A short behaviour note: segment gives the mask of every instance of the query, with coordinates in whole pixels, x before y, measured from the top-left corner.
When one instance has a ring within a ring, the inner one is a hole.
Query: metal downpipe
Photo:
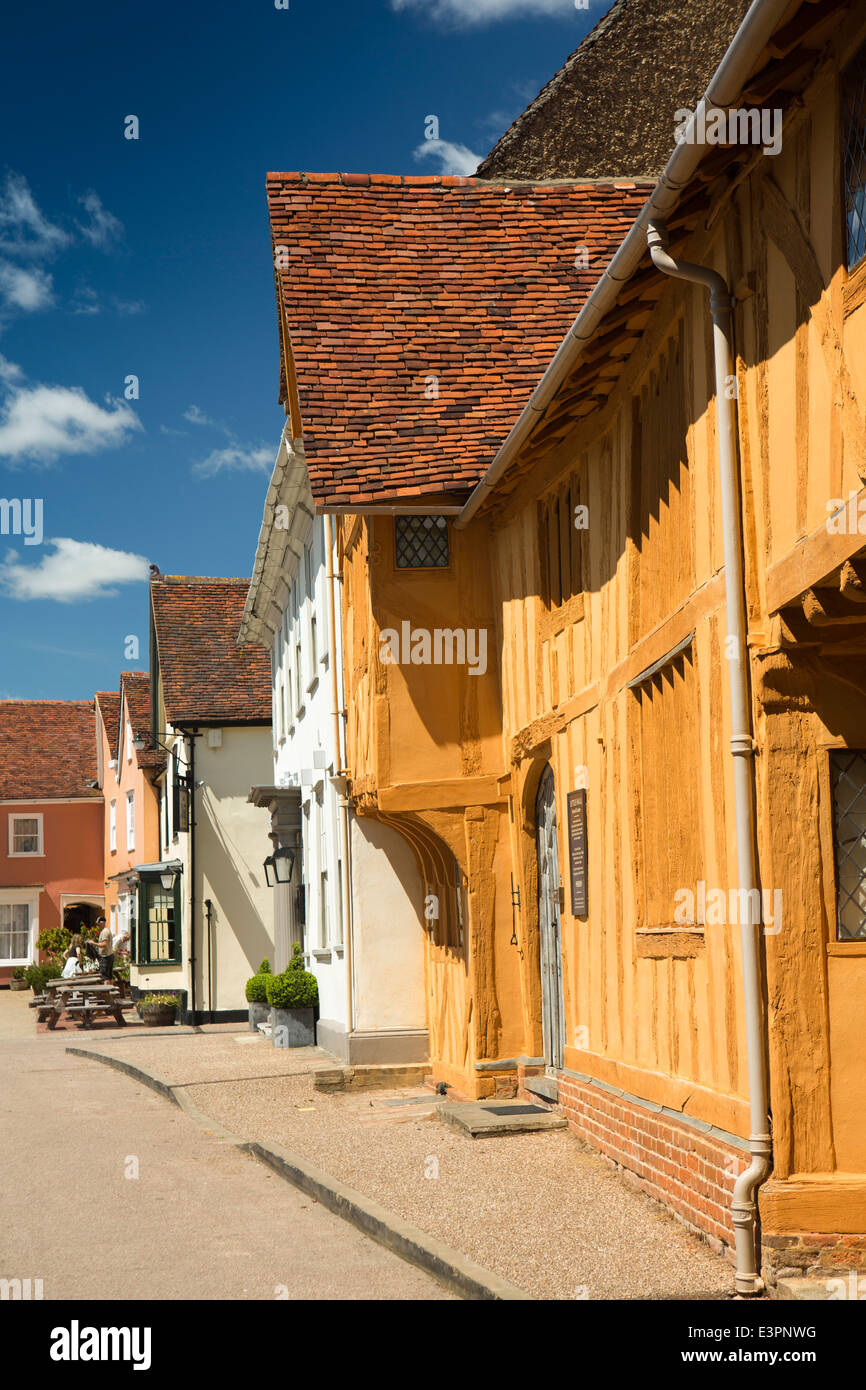
[[[647,239],[653,263],[665,275],[704,285],[709,291],[712,314],[725,575],[731,709],[731,727],[742,962],[746,1024],[750,1114],[750,1165],[736,1180],[731,1207],[736,1249],[736,1288],[740,1294],[760,1294],[765,1287],[760,1275],[757,1245],[757,1190],[770,1174],[772,1152],[765,1057],[760,958],[760,920],[755,921],[754,904],[760,902],[755,855],[755,821],[752,791],[755,747],[751,727],[746,631],[744,570],[736,438],[733,341],[733,301],[725,279],[714,270],[684,261],[674,261],[667,252],[668,234],[663,222],[649,221]]]

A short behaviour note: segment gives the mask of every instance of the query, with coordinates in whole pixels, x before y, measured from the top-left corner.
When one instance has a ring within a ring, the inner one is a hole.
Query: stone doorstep
[[[527,1109],[526,1102],[489,1099],[485,1101],[461,1102],[446,1102],[439,1106],[437,1112],[442,1121],[474,1137],[504,1135],[515,1133],[567,1128],[567,1120],[563,1117],[540,1107],[532,1113],[518,1113]],[[497,1113],[491,1113],[490,1106],[495,1106]],[[508,1114],[509,1110],[516,1113]]]
[[[526,1076],[522,1084],[522,1089],[544,1100],[554,1104],[558,1103],[558,1080],[554,1077],[543,1075],[536,1076]]]
[[[314,1089],[324,1092],[352,1090],[385,1089],[421,1086],[429,1069],[429,1062],[415,1064],[371,1064],[322,1069],[315,1073]]]
[[[783,1301],[823,1301],[839,1299],[840,1295],[831,1285],[834,1281],[828,1273],[825,1277],[818,1278],[804,1277],[780,1277],[774,1286],[767,1288],[771,1297]],[[835,1281],[836,1285],[847,1284],[847,1279],[840,1278]],[[841,1296],[846,1297],[844,1291]]]

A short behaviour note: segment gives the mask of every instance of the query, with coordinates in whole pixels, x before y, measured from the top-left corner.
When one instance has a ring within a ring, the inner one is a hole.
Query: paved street
[[[440,1285],[326,1211],[252,1159],[205,1132],[171,1104],[139,1084],[96,1063],[65,1055],[70,1037],[36,1036],[28,994],[0,994],[0,1278],[43,1279],[45,1299],[311,1299],[438,1300],[452,1297]]]
[[[286,1151],[426,1234],[537,1299],[724,1298],[732,1289],[731,1266],[568,1131],[516,1134],[504,1139],[472,1140],[434,1118],[439,1098],[421,1087],[327,1093],[315,1090],[314,1069],[333,1064],[315,1049],[276,1050],[261,1036],[231,1025],[218,1025],[201,1032],[111,1027],[86,1033],[73,1024],[66,1042],[144,1070],[171,1085],[218,1129]],[[57,1036],[45,1033],[40,1040],[53,1047]],[[0,1026],[6,1012],[0,994]]]

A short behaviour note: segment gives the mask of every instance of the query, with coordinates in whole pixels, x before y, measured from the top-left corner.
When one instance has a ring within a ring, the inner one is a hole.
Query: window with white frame
[[[135,850],[135,795],[134,791],[127,792],[126,805],[127,847],[128,852]]]
[[[342,859],[338,859],[336,866],[335,897],[335,941],[338,949],[343,949],[345,942],[344,919],[343,884],[342,874],[343,870]]]
[[[9,815],[9,842],[8,851],[10,857],[38,857],[44,854],[43,837],[43,817],[41,813],[28,815]]]
[[[319,906],[320,910],[319,935],[320,947],[325,950],[329,945],[329,898],[328,875],[327,870],[323,870],[320,874],[320,891]]]
[[[310,623],[310,651],[311,681],[317,680],[318,675],[318,663],[319,657],[318,646],[317,619],[315,613],[312,613]]]
[[[283,685],[283,676],[281,672],[277,675],[275,691],[276,737],[279,744],[283,743],[286,737],[284,692]]]
[[[117,909],[116,905],[111,905],[110,910],[110,929],[113,940],[117,935]]]
[[[7,966],[28,965],[35,959],[35,940],[37,925],[38,892],[29,893],[20,889],[0,890],[0,965]]]
[[[321,788],[317,788],[315,797],[318,840],[319,894],[319,947],[326,950],[330,945],[330,913],[328,871],[328,851],[327,818],[324,803],[324,796]]]
[[[117,848],[117,805],[116,800],[111,800],[109,808],[109,844],[110,852],[116,852]]]
[[[133,735],[130,723],[127,720],[126,730],[127,752],[127,761],[131,763],[133,755]]]

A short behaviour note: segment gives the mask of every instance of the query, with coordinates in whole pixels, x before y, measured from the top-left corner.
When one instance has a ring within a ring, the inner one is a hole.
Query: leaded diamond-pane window
[[[447,567],[449,563],[449,546],[447,518],[441,515],[397,516],[395,522],[396,568],[438,568]]]
[[[831,781],[832,785],[837,896],[837,940],[866,940],[866,754],[862,751],[831,752]]]
[[[847,266],[851,269],[866,256],[866,46],[864,46],[844,72],[842,80],[842,106],[844,153],[843,168],[847,235]]]

